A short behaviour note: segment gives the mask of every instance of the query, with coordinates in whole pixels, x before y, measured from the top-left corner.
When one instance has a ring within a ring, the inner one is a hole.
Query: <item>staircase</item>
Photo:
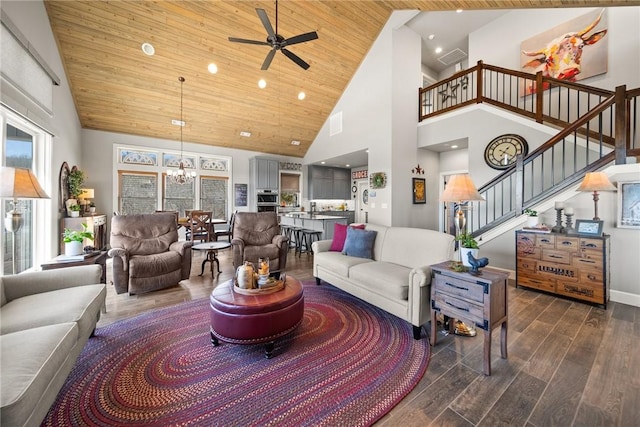
[[[521,214],[524,209],[533,207],[582,180],[585,174],[613,163],[624,164],[629,157],[636,157],[636,161],[640,160],[640,88],[628,90],[622,85],[611,91],[543,76],[541,72],[532,74],[484,64],[480,60],[476,66],[458,73],[447,79],[419,90],[420,121],[453,111],[477,103],[485,103],[558,129],[558,133],[525,157],[518,156],[516,163],[478,189],[487,203],[467,202],[472,206],[467,217],[467,230],[477,237]]]

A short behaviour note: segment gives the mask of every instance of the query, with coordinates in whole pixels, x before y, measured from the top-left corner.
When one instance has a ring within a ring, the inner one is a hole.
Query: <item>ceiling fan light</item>
[[[299,92],[297,97],[298,97],[299,100],[303,100],[307,97],[306,96],[305,92],[301,91],[302,92]]]
[[[262,79],[261,78],[258,82],[258,87],[262,89],[264,89],[267,85],[267,84],[266,80]]]
[[[155,48],[150,43],[146,42],[141,45],[142,52],[143,51],[146,55],[151,56],[153,56],[155,53]]]
[[[208,71],[212,74],[216,74],[218,72],[218,68],[216,64],[214,63],[209,63],[207,69],[208,67]]]

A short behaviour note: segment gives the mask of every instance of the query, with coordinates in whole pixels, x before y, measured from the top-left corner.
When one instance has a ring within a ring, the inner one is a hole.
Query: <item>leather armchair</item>
[[[237,212],[234,217],[231,243],[233,252],[233,259],[234,269],[241,265],[247,260],[257,266],[258,258],[268,257],[270,262],[270,271],[283,271],[286,267],[286,263],[288,251],[288,238],[280,234],[280,228],[276,212]]]
[[[181,281],[189,278],[191,266],[191,247],[194,242],[178,241],[177,225],[174,214],[168,213],[155,213],[138,215],[121,215],[113,217],[111,223],[110,249],[108,255],[113,258],[113,282],[115,289],[118,294],[127,292],[131,295],[143,293],[176,285]]]

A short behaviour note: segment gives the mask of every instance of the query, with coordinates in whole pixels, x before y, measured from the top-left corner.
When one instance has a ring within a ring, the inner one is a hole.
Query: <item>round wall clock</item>
[[[524,138],[515,134],[506,134],[497,137],[490,142],[485,149],[484,156],[486,163],[491,167],[495,169],[502,170],[506,169],[516,162],[516,155],[521,154],[525,157],[528,153],[528,144]]]

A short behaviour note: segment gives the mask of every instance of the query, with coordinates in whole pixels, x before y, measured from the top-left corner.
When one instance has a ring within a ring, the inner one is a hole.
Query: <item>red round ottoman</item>
[[[214,346],[219,345],[219,340],[237,344],[251,344],[266,343],[265,357],[270,359],[274,345],[274,340],[294,330],[302,320],[304,312],[304,301],[302,284],[296,279],[287,275],[284,289],[272,293],[249,295],[241,294],[233,290],[233,279],[218,285],[211,294],[210,298],[211,340]]]

